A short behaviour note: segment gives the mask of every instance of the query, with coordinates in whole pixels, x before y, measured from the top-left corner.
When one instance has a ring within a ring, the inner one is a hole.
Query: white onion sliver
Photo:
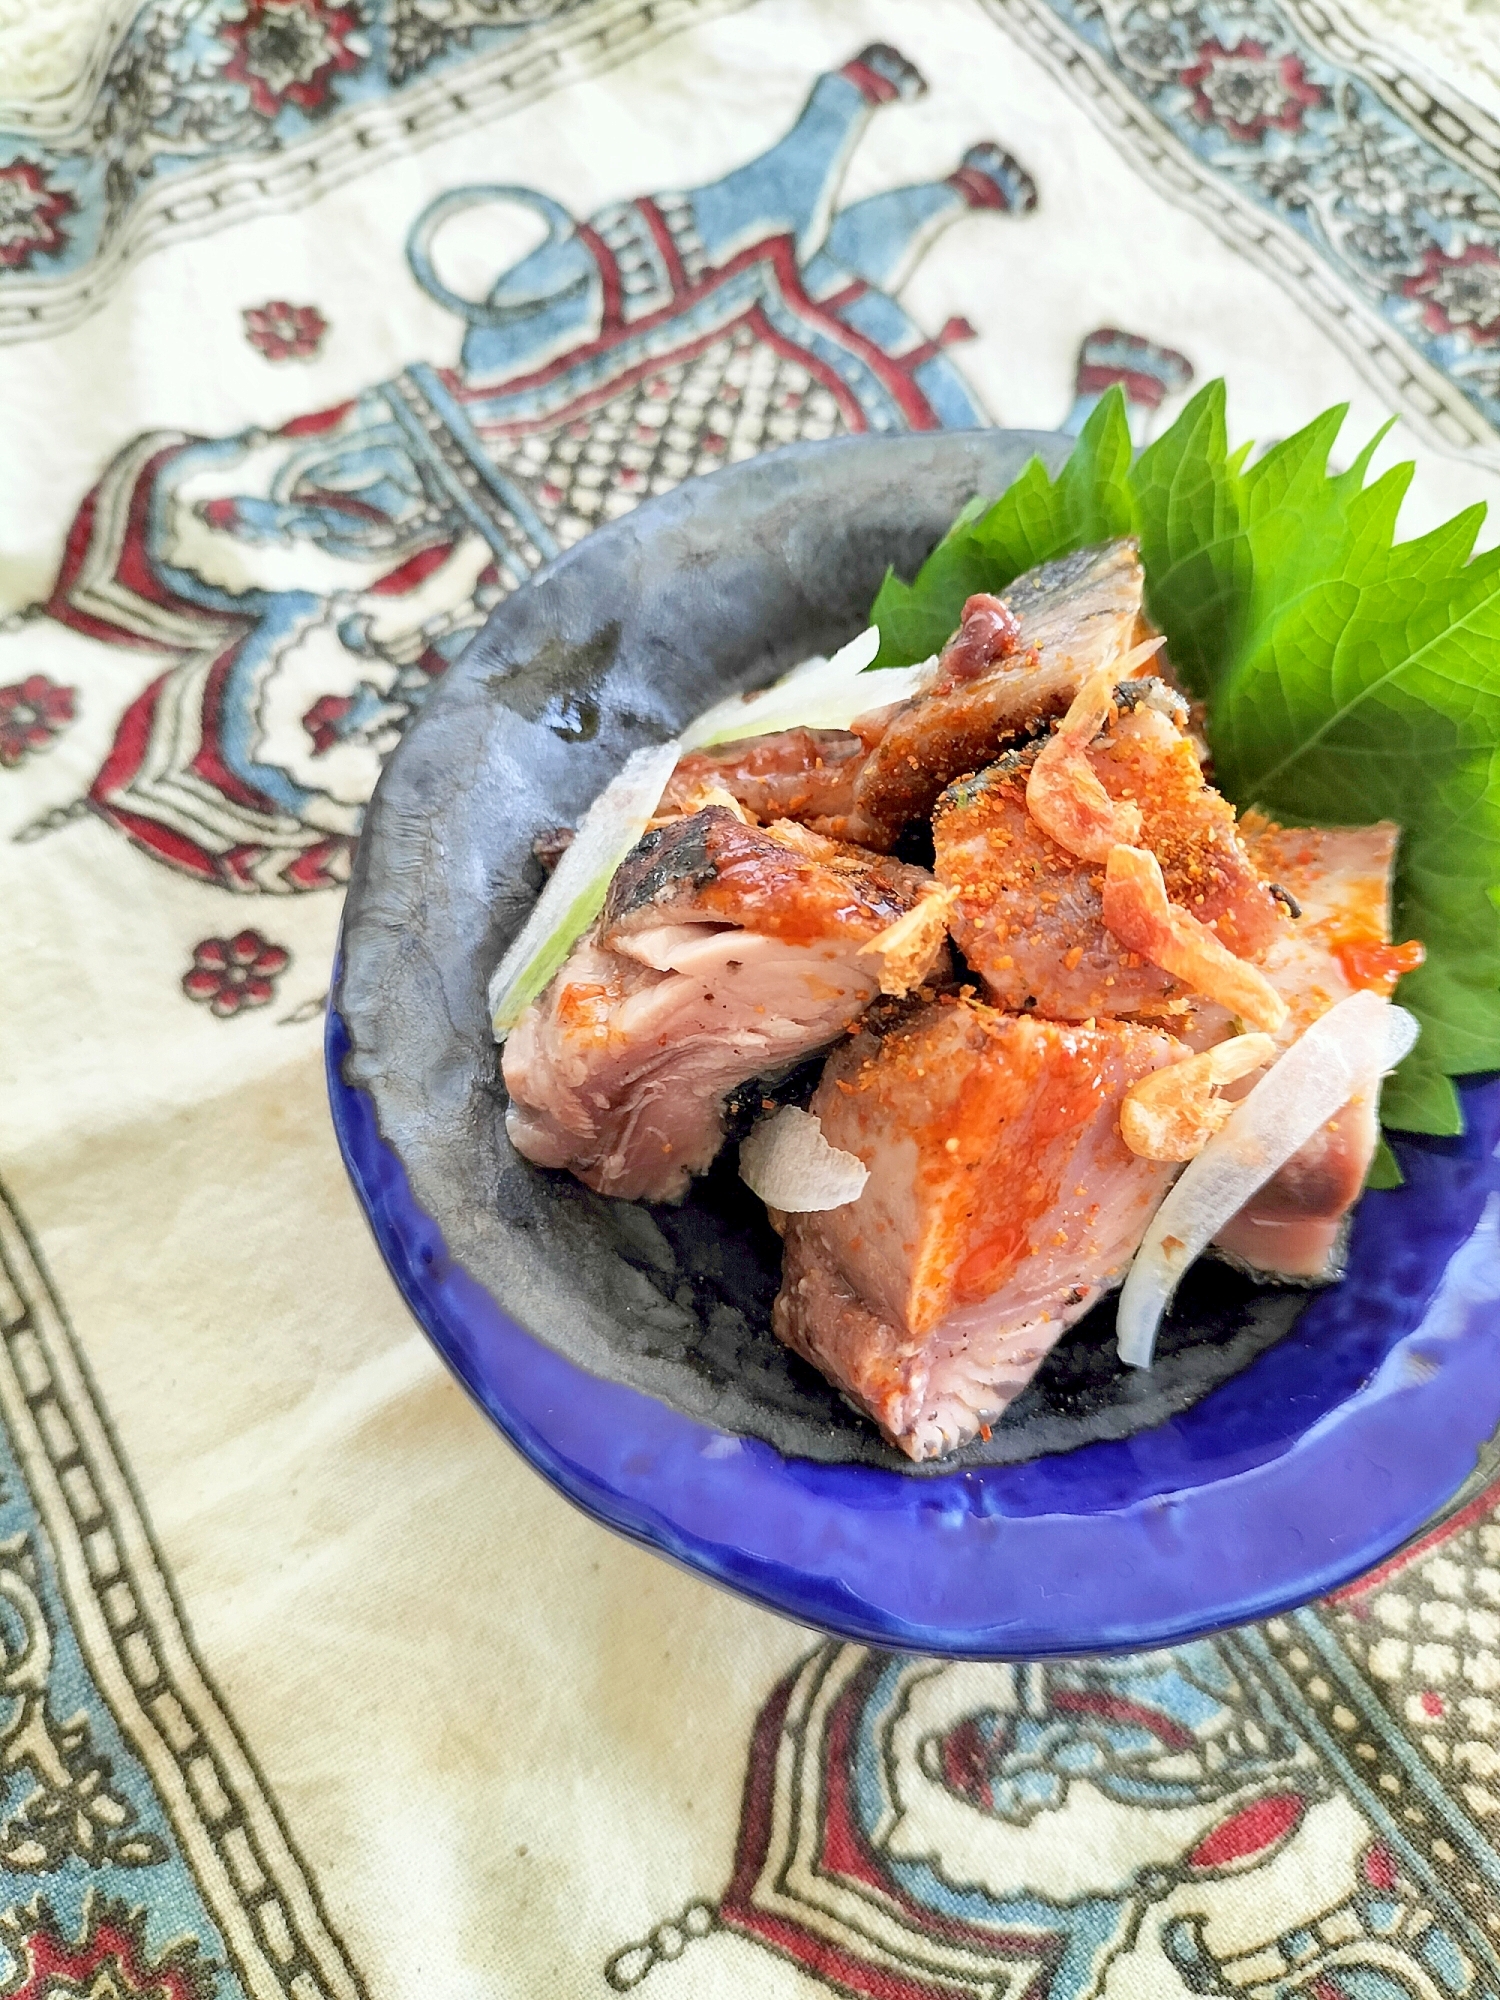
[[[817,655],[799,664],[769,686],[748,694],[734,694],[716,703],[687,726],[682,738],[685,749],[705,747],[715,742],[736,740],[739,736],[765,733],[758,718],[771,707],[779,710],[788,699],[796,701],[815,696],[826,687],[838,688],[869,666],[879,649],[879,629],[871,626],[828,659]]]
[[[636,751],[591,805],[528,918],[499,965],[490,983],[489,998],[495,1038],[502,1042],[528,1004],[541,993],[578,938],[598,914],[617,868],[645,832],[680,756],[681,744],[676,740]]]
[[[787,1105],[758,1122],[740,1146],[740,1177],[770,1207],[787,1212],[808,1213],[841,1207],[859,1198],[869,1177],[869,1170],[855,1155],[831,1145],[824,1137],[817,1115]]]
[[[1239,1104],[1228,1122],[1183,1172],[1157,1211],[1137,1253],[1121,1293],[1117,1315],[1118,1352],[1125,1364],[1145,1368],[1151,1365],[1157,1329],[1184,1272],[1201,1255],[1216,1234],[1300,1147],[1360,1091],[1372,1088],[1414,1046],[1419,1030],[1415,1017],[1373,992],[1357,992],[1325,1012],[1277,1061]]]
[[[878,628],[873,625],[828,660],[817,658],[805,662],[769,687],[748,696],[732,696],[716,704],[686,727],[682,739],[684,749],[696,749],[791,728],[846,728],[858,715],[916,694],[929,676],[934,662],[868,672],[880,644]]]

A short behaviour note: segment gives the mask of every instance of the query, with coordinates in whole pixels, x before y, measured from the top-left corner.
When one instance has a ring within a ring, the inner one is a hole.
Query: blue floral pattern
[[[1238,195],[1250,222],[1257,213],[1296,233],[1330,274],[1377,314],[1391,333],[1459,391],[1489,430],[1500,424],[1500,155],[1467,123],[1398,75],[1393,82],[1352,48],[1313,33],[1295,0],[1038,0],[1037,8],[1062,26],[1080,49],[1102,61],[1117,88],[1135,100],[1153,128],[1187,150],[1215,187]]]
[[[139,12],[104,75],[94,110],[71,144],[45,149],[28,144],[23,134],[0,136],[0,159],[9,169],[24,168],[31,187],[69,205],[70,225],[32,234],[27,255],[6,267],[58,277],[92,260],[147,186],[224,155],[286,148],[347,107],[387,94],[439,66],[513,39],[531,24],[572,11],[582,0],[348,0],[155,0]]]

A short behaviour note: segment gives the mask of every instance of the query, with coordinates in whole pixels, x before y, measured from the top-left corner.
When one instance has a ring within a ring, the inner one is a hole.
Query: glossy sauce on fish
[[[855,781],[868,753],[866,742],[851,730],[790,729],[687,753],[678,764],[661,803],[663,816],[690,810],[695,797],[708,785],[722,787],[760,822],[790,818],[835,837],[847,824],[854,805]]]
[[[1124,1271],[1173,1169],[1132,1155],[1118,1135],[1119,1102],[1132,1082],[1186,1052],[1165,1032],[1114,1022],[1086,1026],[1040,1021],[1000,1012],[966,993],[910,1004],[835,1049],[811,1104],[830,1143],[854,1154],[870,1171],[859,1200],[830,1212],[784,1218],[785,1274],[773,1321],[778,1335],[821,1368],[908,1456],[931,1458],[972,1436],[1018,1392],[1060,1334]]]
[[[515,1148],[538,1166],[566,1167],[595,1191],[631,1199],[676,1200],[711,1163],[723,1140],[725,1098],[747,1079],[785,1071],[842,1033],[880,991],[885,967],[869,947],[931,892],[931,877],[898,862],[849,850],[796,826],[754,828],[722,807],[710,807],[648,833],[615,875],[600,919],[513,1031],[505,1046],[501,1070],[510,1098],[506,1126]],[[939,930],[925,954],[928,966],[945,950]]]

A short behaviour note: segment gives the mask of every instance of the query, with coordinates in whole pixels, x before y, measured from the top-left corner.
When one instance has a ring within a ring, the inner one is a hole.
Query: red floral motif
[[[1403,282],[1404,295],[1423,300],[1423,320],[1428,331],[1439,334],[1462,333],[1473,343],[1490,345],[1500,340],[1500,255],[1486,245],[1472,243],[1457,257],[1447,255],[1433,244],[1424,253],[1422,270]]]
[[[18,161],[0,169],[0,268],[25,268],[37,254],[53,254],[65,246],[68,236],[59,226],[63,218],[75,210],[77,204],[70,193],[49,183],[42,169],[30,162]]]
[[[55,683],[42,674],[33,674],[17,684],[0,687],[0,767],[17,767],[29,753],[45,749],[51,741],[74,717],[76,690]]]
[[[325,694],[317,699],[303,716],[303,725],[311,740],[315,757],[325,755],[340,740],[339,726],[353,705],[351,696]]]
[[[269,360],[306,359],[316,356],[329,324],[319,310],[312,306],[295,306],[286,301],[274,300],[243,312],[247,340]]]
[[[1386,1891],[1394,1890],[1398,1882],[1398,1873],[1390,1851],[1383,1842],[1375,1842],[1365,1852],[1361,1861],[1361,1871],[1365,1879],[1372,1887]]]
[[[1198,48],[1199,62],[1181,73],[1180,81],[1194,92],[1193,111],[1204,124],[1216,124],[1240,141],[1254,142],[1270,129],[1300,130],[1307,110],[1326,102],[1326,91],[1308,82],[1302,61],[1294,55],[1270,56],[1263,44],[1245,39],[1231,51],[1213,39]]]
[[[356,67],[366,51],[356,35],[360,20],[355,8],[328,4],[328,0],[244,0],[240,16],[225,23],[219,33],[235,50],[223,74],[248,86],[253,109],[270,119],[287,103],[312,113],[325,107],[334,75]]]
[[[5,1987],[7,2000],[65,2000],[65,1996],[110,1996],[110,2000],[210,2000],[216,1986],[211,1969],[201,1958],[197,1941],[183,1938],[157,1959],[147,1943],[145,1914],[113,1899],[97,1900],[92,1895],[86,1900],[83,1936],[70,1942],[47,1901],[41,1897],[28,1908],[7,1912],[0,1925],[19,1967]]]
[[[1306,1809],[1306,1798],[1295,1792],[1278,1792],[1259,1799],[1231,1815],[1204,1837],[1186,1858],[1186,1867],[1195,1873],[1221,1870],[1252,1862],[1260,1866],[1270,1849],[1283,1843],[1301,1823]]]
[[[215,1016],[223,1019],[271,1001],[277,979],[291,963],[288,950],[268,942],[259,932],[248,928],[231,939],[207,938],[194,947],[194,964],[182,980],[183,990],[191,999],[207,1005]]]

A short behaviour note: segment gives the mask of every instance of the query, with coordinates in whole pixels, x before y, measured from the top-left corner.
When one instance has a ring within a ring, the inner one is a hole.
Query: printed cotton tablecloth
[[[1500,1993],[1500,1495],[1477,1484],[1416,1549],[1306,1614],[1148,1657],[1006,1668],[888,1656],[777,1622],[607,1536],[554,1497],[466,1402],[402,1310],[356,1211],[329,1134],[319,1044],[342,883],[380,761],[491,606],[545,556],[673,482],[796,437],[987,422],[1072,427],[1118,381],[1143,439],[1197,380],[1227,374],[1235,433],[1270,440],[1347,397],[1350,446],[1395,410],[1394,450],[1419,454],[1411,528],[1500,491],[1500,17],[1483,0],[782,0],[0,0],[0,1939],[0,1995],[209,2000],[645,1994],[1042,2000],[1211,1994],[1288,2000],[1446,2000]]]

